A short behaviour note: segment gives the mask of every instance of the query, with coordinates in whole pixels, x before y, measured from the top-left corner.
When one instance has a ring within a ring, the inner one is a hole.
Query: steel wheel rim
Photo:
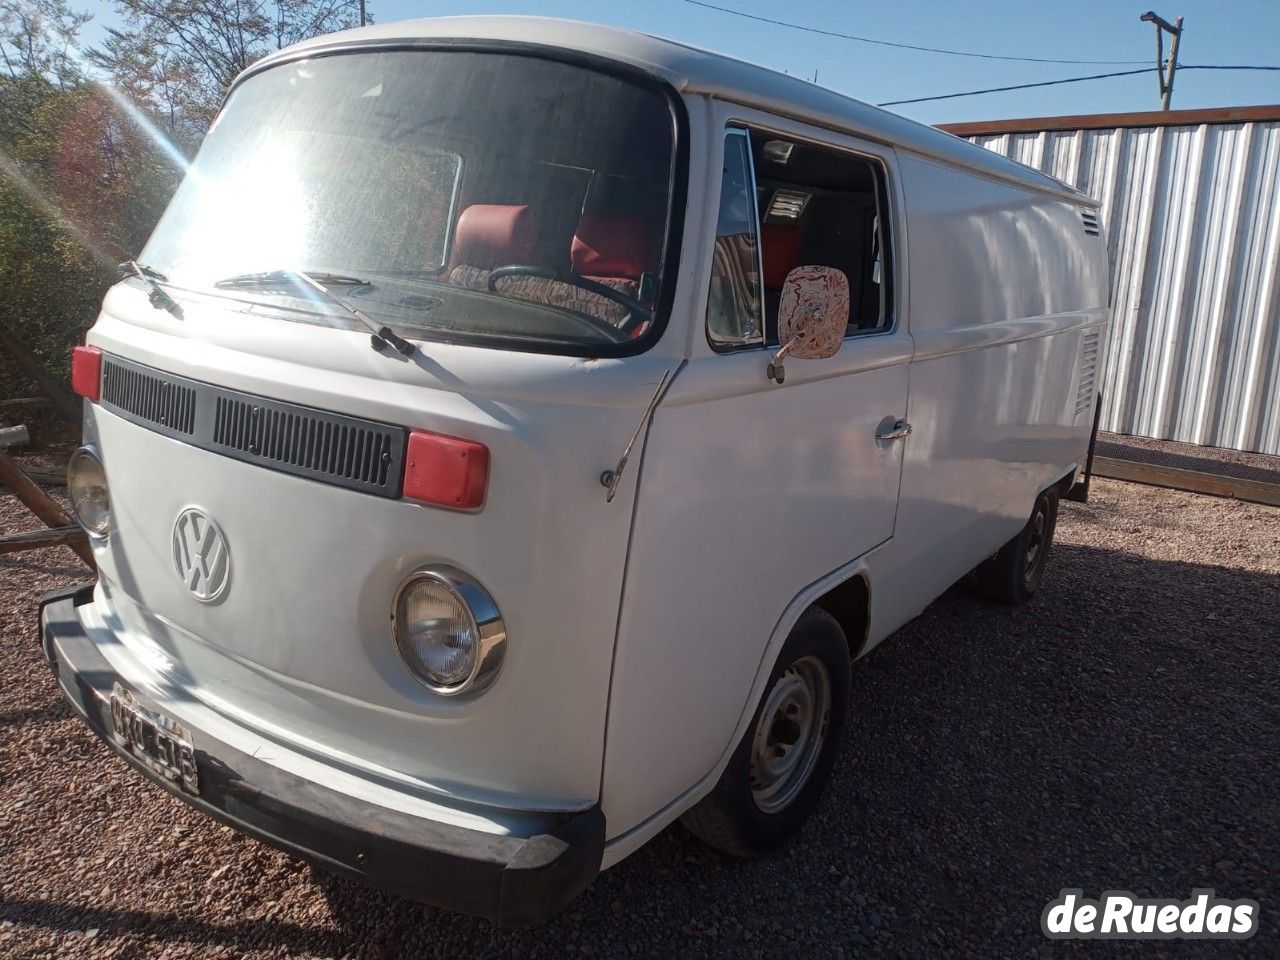
[[[1032,582],[1036,574],[1037,568],[1043,557],[1048,525],[1048,518],[1047,513],[1042,504],[1038,504],[1031,521],[1031,533],[1026,550],[1024,580],[1028,585]]]
[[[752,797],[757,807],[764,813],[777,813],[791,804],[809,781],[826,738],[831,704],[831,684],[828,669],[816,656],[805,656],[794,662],[775,682],[768,692],[753,735],[749,775]]]

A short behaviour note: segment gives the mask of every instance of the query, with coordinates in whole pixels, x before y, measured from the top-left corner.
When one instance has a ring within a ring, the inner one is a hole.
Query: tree
[[[73,12],[64,0],[0,0],[0,64],[6,78],[40,77],[50,84],[62,87],[79,79],[80,72],[77,60],[73,52],[79,30],[92,18],[88,14]]]
[[[66,89],[81,81],[82,73],[75,53],[77,33],[90,18],[87,14],[72,12],[65,0],[0,0],[0,143],[11,137],[16,129],[30,129],[31,114],[49,93]]]
[[[168,154],[170,146],[188,154],[194,149],[236,75],[260,56],[306,37],[354,25],[359,18],[360,0],[115,0],[129,27],[110,32],[100,49],[82,55],[78,35],[89,18],[62,0],[0,0],[0,287],[6,306],[0,322],[56,378],[65,380],[71,348],[82,339],[115,275],[115,263],[136,256],[171,195],[181,173]],[[0,395],[24,395],[35,383],[0,350]],[[171,143],[157,143],[155,125]]]
[[[269,52],[313,36],[359,25],[360,0],[115,0],[128,28],[110,30],[104,44],[89,56],[100,67],[127,85],[135,96],[143,97],[177,134],[202,131],[212,119],[232,81],[240,72]]]
[[[0,324],[56,378],[64,378],[71,348],[82,337],[115,274],[114,264],[136,254],[166,203],[178,178],[174,167],[88,74],[78,51],[78,33],[88,18],[71,10],[64,0],[0,0],[0,291],[4,292],[5,308]],[[6,394],[22,394],[36,387],[32,379],[8,357],[0,356],[0,384]]]

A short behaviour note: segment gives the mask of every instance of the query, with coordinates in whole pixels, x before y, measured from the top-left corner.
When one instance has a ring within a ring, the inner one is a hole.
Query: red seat
[[[795,224],[764,224],[762,230],[762,246],[761,251],[763,274],[763,285],[766,290],[780,290],[790,270],[799,265],[799,227]]]
[[[800,233],[798,224],[763,224],[761,235],[762,282],[766,321],[770,326],[776,322],[782,287],[790,270],[799,265],[800,257],[799,245]]]
[[[449,282],[458,287],[488,292],[490,276],[495,268],[510,265],[539,265],[537,226],[532,209],[527,205],[505,204],[473,204],[463,211],[456,225]],[[595,293],[549,277],[517,275],[499,279],[495,290],[507,297],[588,314],[610,323],[619,324],[627,317],[626,308]],[[631,279],[598,278],[601,282],[634,295],[638,287],[639,271]],[[600,261],[598,269],[611,269],[625,264]]]
[[[573,271],[578,275],[610,285],[634,296],[639,287],[641,277],[654,268],[650,261],[654,246],[646,220],[638,216],[610,213],[588,213],[581,218],[572,240],[570,253]]]
[[[534,261],[537,245],[536,225],[532,209],[527,205],[503,204],[472,204],[462,212],[457,222],[453,243],[452,262],[455,268],[462,265],[485,269],[514,264],[528,264]]]

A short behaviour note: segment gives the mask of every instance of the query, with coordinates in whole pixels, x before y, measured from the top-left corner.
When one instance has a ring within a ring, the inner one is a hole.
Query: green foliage
[[[66,0],[0,0],[0,301],[5,307],[0,322],[54,379],[66,383],[70,353],[93,322],[118,263],[137,255],[181,177],[171,153],[190,155],[237,73],[273,48],[356,23],[359,0],[118,0],[128,30],[110,32],[101,49],[81,53],[78,33],[91,16],[71,9]],[[37,385],[16,361],[0,350],[0,398],[35,395]]]
[[[70,11],[62,0],[0,0],[0,296],[6,310],[0,320],[19,344],[31,353],[52,377],[64,383],[71,346],[80,342],[113,278],[115,263],[132,256],[152,227],[176,183],[177,173],[134,124],[124,117],[100,86],[85,76],[74,53],[77,33],[87,18]],[[32,376],[13,357],[0,356],[0,395],[17,396],[38,392]]]
[[[73,53],[77,34],[88,16],[72,12],[63,0],[0,0],[0,297],[6,309],[0,321],[54,376],[65,375],[66,356],[94,314],[93,299],[105,289],[106,272],[87,252],[82,238],[58,218],[55,164],[63,146],[62,128],[84,81]],[[28,395],[36,391],[31,378],[13,359],[0,353],[0,396]]]
[[[174,129],[205,130],[234,78],[251,64],[272,51],[310,37],[359,25],[360,0],[115,0],[117,8],[129,27],[125,30],[111,30],[102,48],[90,55],[95,63],[145,96]]]
[[[2,322],[56,380],[67,383],[70,348],[82,340],[83,334],[92,321],[110,277],[57,222],[35,210],[22,192],[6,180],[0,183],[0,287],[6,309]],[[24,370],[0,350],[0,396],[29,396],[38,393],[35,383]]]

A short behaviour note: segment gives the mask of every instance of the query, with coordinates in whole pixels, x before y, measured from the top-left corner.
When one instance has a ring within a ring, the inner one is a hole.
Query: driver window
[[[712,346],[719,350],[763,343],[763,328],[761,308],[759,243],[755,192],[752,181],[751,146],[746,131],[734,129],[726,132],[718,219],[707,308],[707,333]]]

